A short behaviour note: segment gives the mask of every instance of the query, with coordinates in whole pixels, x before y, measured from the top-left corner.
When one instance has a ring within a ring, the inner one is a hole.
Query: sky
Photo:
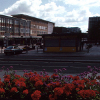
[[[52,22],[54,22],[56,27],[78,27],[80,28],[82,32],[84,32],[88,31],[88,25],[89,17],[100,16],[100,0],[0,0],[0,14],[5,15],[23,14],[24,14],[38,18]]]

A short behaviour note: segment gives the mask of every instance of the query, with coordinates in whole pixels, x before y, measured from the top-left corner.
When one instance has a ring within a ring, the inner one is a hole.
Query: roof
[[[8,15],[1,15],[0,13],[0,17],[10,18],[11,19],[22,20],[24,21],[25,19],[18,18]],[[26,20],[29,21],[31,20]]]
[[[52,37],[53,36],[76,36],[87,37],[89,35],[86,33],[71,33],[69,34],[37,34],[37,36],[43,36],[41,37],[50,36]]]
[[[55,24],[54,22],[47,21],[42,19],[31,16],[23,14],[14,14],[16,15],[11,15],[11,16],[19,18],[24,18],[32,20],[32,19],[39,20],[46,22],[49,22]]]

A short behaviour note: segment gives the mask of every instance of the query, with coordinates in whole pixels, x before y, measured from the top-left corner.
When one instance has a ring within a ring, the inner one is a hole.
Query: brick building
[[[11,15],[14,17],[23,19],[28,20],[32,21],[31,22],[31,28],[30,35],[33,36],[37,36],[37,34],[51,34],[53,31],[53,27],[56,25],[52,22],[51,22],[37,18],[30,16],[22,14],[17,14],[19,15]],[[38,37],[39,37],[39,36],[38,35]]]
[[[0,15],[0,36],[4,36],[6,34],[4,33],[9,33],[11,38],[13,35],[14,37],[21,36],[30,36],[30,26],[31,28],[30,24],[31,26],[31,21],[22,19],[16,18],[10,16]]]
[[[16,15],[14,15],[10,16],[0,15],[0,39],[1,37],[0,41],[3,41],[3,38],[7,35],[9,35],[8,44],[13,44],[11,43],[20,44],[33,44],[31,45],[38,43],[36,42],[41,42],[42,38],[41,36],[37,36],[37,34],[51,34],[53,32],[53,28],[55,24],[51,22],[37,18],[26,15],[20,14]]]

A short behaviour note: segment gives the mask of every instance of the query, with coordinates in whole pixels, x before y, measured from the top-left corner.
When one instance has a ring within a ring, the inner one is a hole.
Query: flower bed
[[[84,72],[76,76],[69,75],[67,76],[63,75],[63,71],[67,71],[66,70],[65,68],[61,69],[54,69],[55,73],[50,76],[48,74],[45,70],[45,68],[41,73],[33,72],[26,72],[22,75],[24,76],[17,75],[15,71],[12,70],[12,68],[14,67],[10,66],[10,74],[7,68],[7,72],[4,73],[4,81],[0,81],[0,100],[62,100],[60,99],[65,100],[100,100],[100,76],[97,76],[97,72],[98,73],[100,69],[95,67],[95,65],[92,69],[91,66],[88,66],[89,71],[88,72]],[[4,69],[4,66],[1,68]]]

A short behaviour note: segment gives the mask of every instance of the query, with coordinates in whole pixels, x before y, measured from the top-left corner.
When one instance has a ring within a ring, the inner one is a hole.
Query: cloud
[[[27,14],[25,13],[30,14],[32,14],[30,13],[35,14],[36,13],[35,10],[37,10],[42,1],[40,0],[26,0],[28,1],[24,0],[20,0],[15,3],[10,7],[4,10],[2,13],[7,15],[18,14],[22,13],[23,14]]]
[[[46,20],[50,21],[55,23],[56,26],[71,27],[78,27],[82,28],[82,31],[87,31],[88,25],[88,18],[91,16],[93,16],[93,14],[94,13],[90,12],[90,7],[96,5],[98,6],[99,4],[96,2],[99,0],[91,0],[93,1],[88,0],[84,0],[84,3],[83,0],[62,0],[64,1],[60,0],[47,0],[50,1],[44,4],[43,1],[44,0],[20,0],[16,2],[13,5],[8,8],[7,8],[2,12],[0,12],[0,14],[10,15],[17,14],[24,14],[35,17]],[[59,2],[63,2],[63,4],[58,4]],[[99,15],[97,12],[95,15]],[[63,5],[64,4],[66,5]],[[87,6],[88,5],[90,6]]]
[[[100,6],[99,3],[100,5],[100,0],[83,0],[85,1],[81,0],[47,0],[50,2],[59,2],[60,1],[65,3],[66,4],[72,5],[83,6]]]

